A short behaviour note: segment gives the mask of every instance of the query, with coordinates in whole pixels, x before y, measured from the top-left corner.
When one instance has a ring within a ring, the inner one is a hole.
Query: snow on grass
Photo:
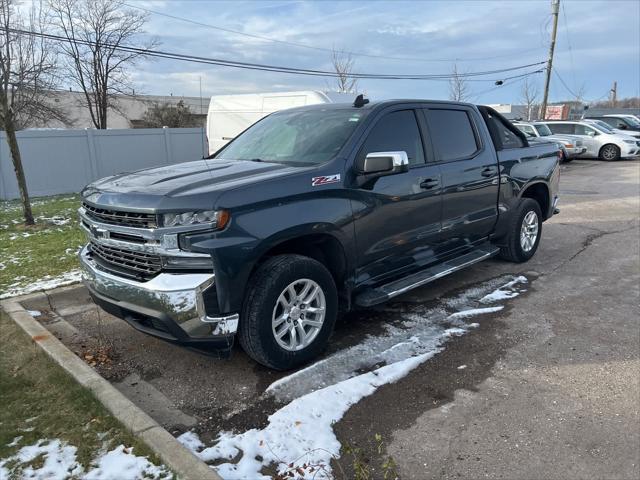
[[[63,226],[68,224],[72,221],[70,220],[72,219],[61,216],[56,215],[51,217],[40,216],[35,219],[39,222],[42,222],[52,224],[58,226]]]
[[[123,444],[119,446],[103,455],[94,461],[92,469],[82,476],[83,479],[90,480],[133,480],[150,478],[154,479],[171,478],[172,476],[164,466],[157,466],[151,463],[147,458],[134,455],[131,448],[126,448]]]
[[[78,475],[82,471],[82,467],[76,460],[76,447],[70,446],[56,439],[57,440],[38,440],[35,444],[23,447],[13,456],[0,461],[0,478],[40,478],[63,479]],[[30,463],[42,456],[44,460],[39,468],[34,468]],[[11,464],[11,469],[7,468],[6,464]]]
[[[4,292],[0,293],[0,299],[32,293],[37,291],[48,290],[80,282],[81,280],[81,274],[80,270],[73,270],[54,277],[48,276],[48,275],[41,279],[33,282],[23,287],[12,285]]]
[[[290,463],[297,467],[313,465],[315,470],[306,469],[302,475],[296,472],[295,477],[314,478],[331,478],[331,460],[340,456],[340,445],[332,426],[341,419],[351,406],[373,393],[380,387],[397,381],[444,349],[444,345],[450,338],[465,334],[469,329],[478,327],[478,323],[465,323],[465,319],[502,310],[503,305],[480,308],[481,299],[503,292],[510,292],[516,284],[527,282],[525,277],[508,280],[503,277],[464,292],[445,304],[455,306],[456,312],[445,308],[429,310],[417,305],[400,314],[404,320],[401,326],[386,324],[384,334],[368,336],[356,345],[339,351],[309,366],[270,384],[265,393],[288,403],[271,415],[265,428],[249,430],[243,433],[220,432],[214,445],[206,448],[194,432],[186,432],[177,439],[204,461],[215,464],[216,471],[226,480],[239,479],[264,479],[271,478],[260,473],[264,467],[275,465],[279,473],[291,472]]]
[[[112,450],[100,455],[91,462],[91,465],[87,471],[76,459],[77,448],[57,439],[51,440],[39,440],[34,444],[21,447],[14,455],[5,459],[0,459],[0,479],[17,478],[42,479],[57,479],[80,478],[88,480],[126,480],[149,479],[164,479],[173,478],[171,473],[165,466],[157,466],[150,462],[147,458],[134,455],[131,448],[127,448],[121,445]],[[9,446],[17,446],[21,437],[17,437]]]

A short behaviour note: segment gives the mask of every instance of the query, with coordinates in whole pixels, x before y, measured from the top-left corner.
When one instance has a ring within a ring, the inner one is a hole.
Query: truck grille
[[[154,214],[119,211],[95,207],[83,202],[83,207],[85,210],[87,215],[97,221],[104,223],[131,227],[144,228],[157,228],[157,216]]]
[[[90,241],[90,247],[91,251],[94,255],[98,264],[102,264],[107,269],[115,270],[115,272],[135,277],[149,278],[155,275],[161,271],[162,265],[161,257],[156,255],[109,246],[101,245],[94,241]]]

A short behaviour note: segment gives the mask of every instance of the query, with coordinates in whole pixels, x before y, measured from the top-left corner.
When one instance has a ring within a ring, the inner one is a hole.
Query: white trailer
[[[329,103],[352,103],[356,95],[336,92],[308,91],[295,91],[297,92],[264,93],[229,95],[217,95],[211,97],[207,118],[207,135],[210,154],[214,153],[248,127],[265,116],[276,111],[305,105]]]

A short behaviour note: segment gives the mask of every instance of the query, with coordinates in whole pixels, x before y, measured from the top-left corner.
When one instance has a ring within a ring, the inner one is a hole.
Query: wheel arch
[[[549,186],[544,182],[535,182],[524,187],[519,196],[521,198],[529,198],[534,200],[539,204],[544,220],[548,219],[551,215],[550,211],[551,209],[551,196]]]

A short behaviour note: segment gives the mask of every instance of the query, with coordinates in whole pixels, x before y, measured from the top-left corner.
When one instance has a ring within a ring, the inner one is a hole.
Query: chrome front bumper
[[[214,273],[195,273],[187,274],[161,273],[147,281],[138,281],[118,276],[102,270],[92,258],[86,245],[79,254],[85,284],[98,304],[111,313],[124,319],[138,329],[165,339],[181,343],[203,343],[233,336],[237,330],[239,315],[235,314],[221,317],[211,317],[206,314],[203,293],[214,284],[215,277]],[[148,325],[159,325],[155,329]]]

